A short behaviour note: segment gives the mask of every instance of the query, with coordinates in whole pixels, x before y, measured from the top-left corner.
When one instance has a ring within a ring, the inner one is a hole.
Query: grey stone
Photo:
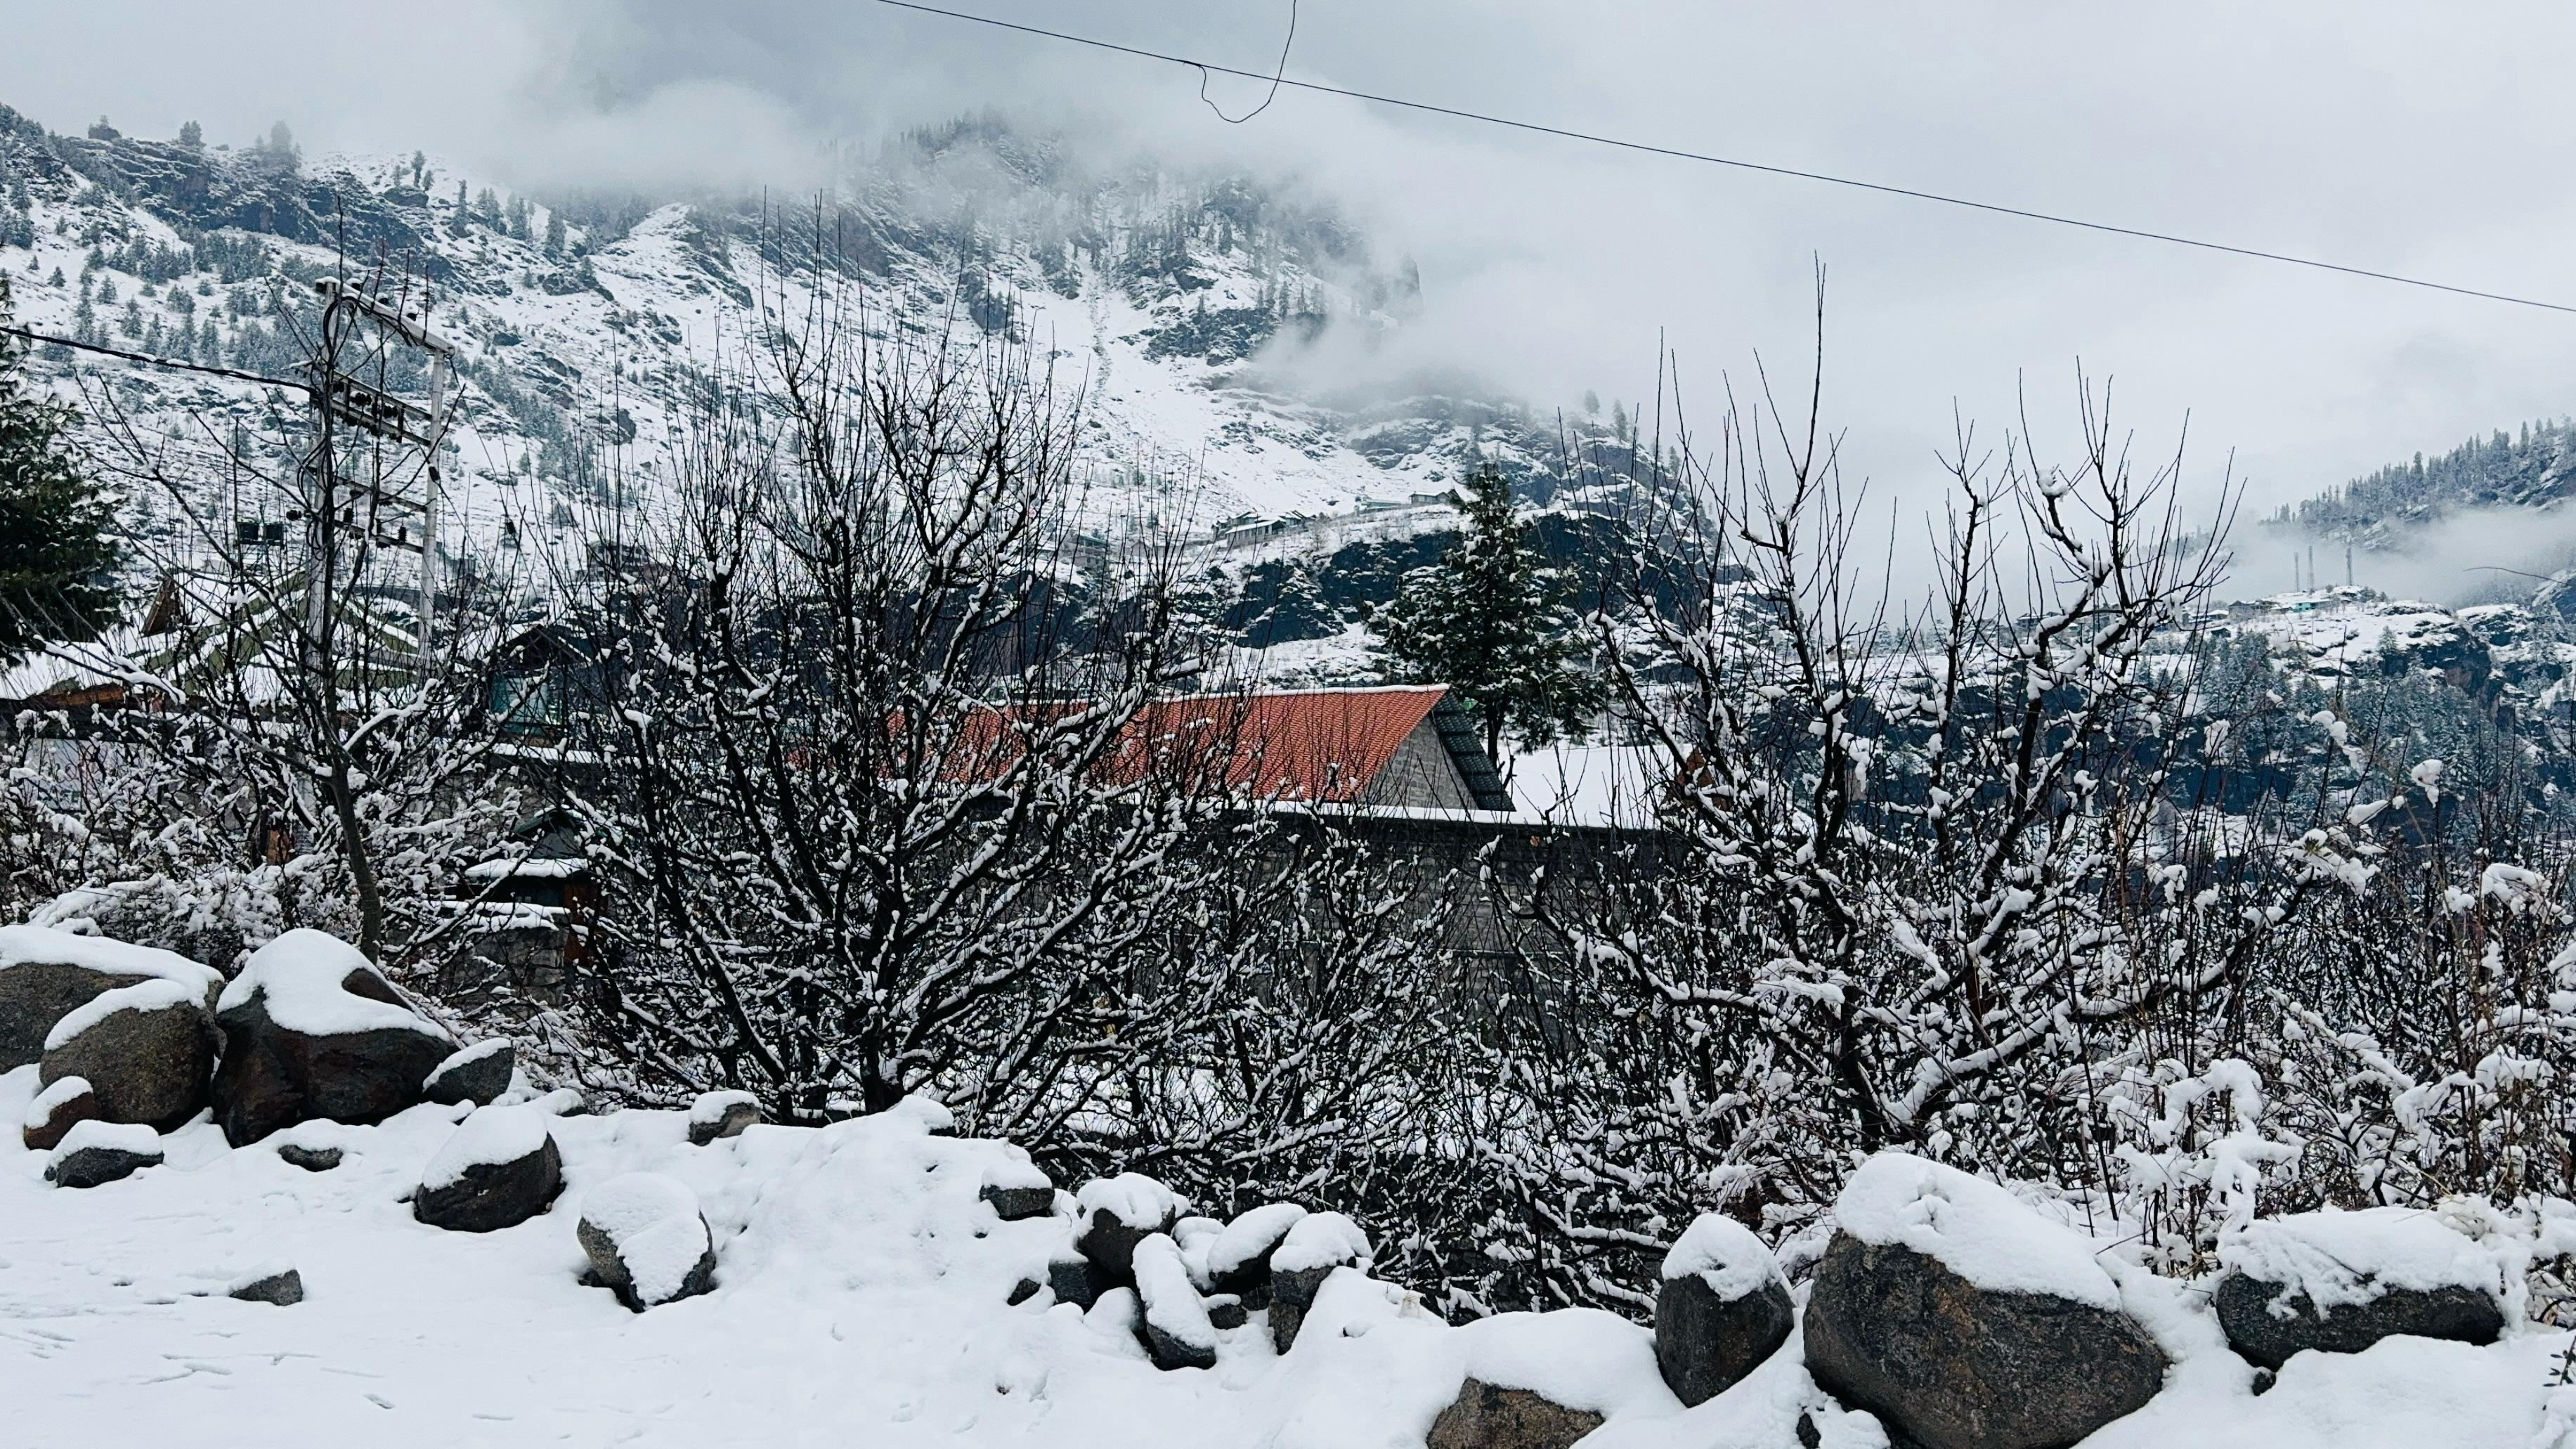
[[[1096,1209],[1080,1239],[1081,1251],[1092,1266],[1097,1292],[1112,1287],[1133,1286],[1133,1253],[1138,1242],[1157,1233],[1169,1233],[1177,1221],[1177,1212],[1168,1213],[1159,1224],[1130,1225],[1106,1208]]]
[[[278,1156],[283,1161],[310,1172],[320,1172],[336,1168],[343,1159],[343,1150],[334,1146],[310,1147],[296,1143],[288,1143],[278,1147]]]
[[[638,1314],[660,1304],[705,1293],[712,1287],[716,1259],[711,1243],[699,1256],[677,1292],[667,1298],[648,1303],[638,1296],[630,1272],[612,1235],[585,1218],[578,1224],[577,1236],[591,1263],[592,1280],[613,1290],[621,1304]],[[701,1233],[708,1232],[701,1216]]]
[[[1184,1368],[1212,1369],[1218,1360],[1212,1346],[1189,1343],[1165,1331],[1147,1318],[1142,1325],[1141,1334],[1152,1360],[1157,1368],[1168,1371]]]
[[[1236,1295],[1247,1310],[1260,1310],[1269,1306],[1271,1287],[1270,1258],[1298,1220],[1292,1217],[1277,1221],[1267,1243],[1241,1261],[1212,1276],[1211,1290]]]
[[[1307,1310],[1311,1308],[1324,1283],[1338,1268],[1355,1264],[1344,1262],[1287,1272],[1273,1271],[1270,1275],[1270,1299],[1267,1320],[1275,1350],[1284,1355],[1293,1345]]]
[[[300,1303],[305,1296],[299,1270],[291,1268],[265,1275],[232,1288],[227,1295],[234,1299],[286,1306]]]
[[[1043,1216],[1052,1210],[1055,1193],[1053,1186],[1007,1186],[987,1183],[980,1189],[979,1198],[993,1205],[996,1213],[1003,1221],[1014,1221]],[[1129,1244],[1129,1252],[1132,1258],[1133,1245]]]
[[[2056,1296],[1982,1289],[1933,1258],[1904,1247],[1868,1244],[1838,1233],[1815,1269],[1804,1324],[1804,1357],[1816,1382],[1844,1404],[1873,1412],[1891,1431],[1928,1449],[2063,1449],[2147,1403],[2161,1387],[2167,1365],[2160,1350],[2141,1327],[2122,1313]]]
[[[319,1118],[354,1124],[374,1124],[423,1100],[422,1083],[454,1052],[454,1043],[425,1020],[415,1028],[383,1027],[342,1034],[308,1035],[279,1026],[268,1013],[264,994],[254,993],[250,999],[218,1015],[224,1038],[223,1056],[212,1086],[218,1121],[233,1146],[245,1146],[294,1123]],[[399,996],[369,967],[351,971],[341,984],[349,993],[400,1006]]]
[[[1494,1385],[1472,1377],[1465,1380],[1457,1398],[1439,1413],[1426,1439],[1426,1449],[1567,1449],[1603,1423],[1601,1414],[1567,1407],[1528,1390]]]
[[[1057,1301],[1071,1303],[1087,1310],[1096,1302],[1101,1290],[1096,1286],[1093,1268],[1089,1260],[1078,1253],[1056,1257],[1048,1265],[1048,1283]]]
[[[539,1148],[507,1162],[480,1163],[467,1167],[456,1180],[434,1189],[423,1185],[411,1200],[417,1221],[452,1231],[487,1232],[514,1226],[547,1209],[562,1188],[560,1152],[550,1133]]]
[[[2483,1345],[2494,1343],[2506,1326],[2503,1310],[2491,1295],[2462,1285],[2428,1290],[2388,1288],[2363,1304],[2340,1304],[2322,1311],[2305,1292],[2286,1292],[2283,1287],[2233,1270],[2220,1281],[2213,1298],[2219,1321],[2236,1353],[2260,1367],[2277,1370],[2298,1351],[2357,1353],[2386,1337],[2404,1335]],[[2288,1313],[2277,1317],[2271,1309],[2278,1300]]]
[[[143,1168],[159,1164],[164,1159],[157,1149],[147,1154],[111,1146],[90,1146],[77,1149],[49,1168],[46,1175],[60,1187],[79,1189],[91,1188],[128,1177]]]
[[[73,1075],[89,1080],[101,1121],[150,1125],[157,1132],[169,1132],[186,1123],[208,1104],[208,1082],[215,1068],[217,1033],[201,1003],[191,999],[113,1009],[43,1056],[38,1080],[47,1085]]]
[[[712,1121],[691,1120],[688,1127],[688,1140],[692,1145],[705,1146],[717,1141],[737,1137],[753,1125],[758,1125],[763,1118],[757,1103],[743,1101],[728,1103],[720,1116]]]
[[[1731,1300],[1721,1299],[1701,1275],[1694,1273],[1661,1282],[1653,1321],[1656,1359],[1664,1381],[1684,1404],[1696,1406],[1733,1386],[1772,1355],[1786,1340],[1796,1322],[1790,1292],[1775,1276],[1753,1292]]]
[[[1024,1277],[1016,1282],[1006,1299],[1006,1305],[1015,1306],[1028,1301],[1046,1288],[1038,1279]]]
[[[1207,1298],[1207,1312],[1211,1325],[1221,1331],[1242,1328],[1248,1321],[1248,1311],[1238,1297],[1232,1294],[1213,1294]]]
[[[29,1149],[49,1152],[60,1143],[73,1127],[82,1121],[99,1119],[100,1115],[94,1091],[80,1090],[53,1104],[43,1121],[22,1123],[22,1142]]]
[[[25,960],[0,970],[0,1072],[41,1061],[45,1037],[62,1017],[104,992],[158,978],[148,975],[106,972],[64,963]]]
[[[422,1092],[425,1099],[436,1103],[489,1105],[508,1090],[515,1065],[515,1047],[504,1041],[496,1050],[481,1042],[456,1052],[433,1069],[423,1081]]]

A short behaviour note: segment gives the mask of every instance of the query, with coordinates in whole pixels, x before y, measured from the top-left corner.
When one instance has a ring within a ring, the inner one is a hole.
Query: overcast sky
[[[1291,91],[1251,124],[1229,127],[1201,107],[1189,72],[848,0],[573,0],[409,6],[1,1],[0,99],[66,131],[102,113],[141,135],[200,120],[213,140],[246,140],[283,117],[311,149],[428,150],[502,183],[801,181],[829,140],[991,105],[1123,145],[1301,175],[1364,219],[1381,254],[1419,260],[1432,319],[1421,340],[1541,402],[1647,391],[1660,332],[1699,397],[1758,350],[1778,368],[1805,364],[1811,257],[1831,268],[1827,410],[1881,486],[1912,487],[1959,409],[1999,432],[2025,386],[2045,445],[2069,441],[2074,367],[2117,381],[2120,417],[2158,452],[2189,414],[2195,474],[2206,483],[2233,461],[2262,509],[2416,452],[2566,409],[2576,318],[1592,147]],[[2576,6],[2545,4],[1772,5],[1304,0],[1291,75],[1577,128],[2576,303],[2565,57],[2576,52]],[[959,7],[1263,70],[1277,58],[1287,1],[955,0]],[[1214,92],[1238,114],[1261,88],[1221,78]]]

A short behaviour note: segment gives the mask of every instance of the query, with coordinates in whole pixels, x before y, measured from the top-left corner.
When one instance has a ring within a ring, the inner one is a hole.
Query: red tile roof
[[[1279,801],[1333,804],[1363,803],[1403,743],[1448,693],[1447,686],[1425,685],[1227,693],[1175,697],[1152,701],[1120,729],[1117,743],[1097,768],[1101,778],[1122,784],[1160,777],[1193,796],[1242,796]],[[1086,706],[1069,702],[977,708],[959,720],[953,737],[941,742],[941,777],[958,781],[996,781],[1018,762],[1028,742],[1024,726]]]
[[[1180,697],[1151,703],[1130,726],[1130,742],[1119,751],[1127,769],[1141,772],[1150,761],[1197,772],[1196,789],[1280,800],[1322,803],[1355,803],[1364,799],[1406,738],[1427,718],[1448,690],[1443,685],[1277,691]]]

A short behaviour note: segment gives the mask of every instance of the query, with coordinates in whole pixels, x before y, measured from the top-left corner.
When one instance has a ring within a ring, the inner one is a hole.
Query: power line
[[[129,361],[178,370],[183,370],[273,386],[308,391],[310,384],[280,379],[220,366],[201,364],[120,349],[37,332],[14,326],[0,325],[0,333],[36,342],[96,353]]]
[[[2045,223],[2185,247],[2574,315],[2576,306],[2176,234],[2148,230],[1837,175],[1710,154],[1313,82],[1249,72],[1220,64],[907,0],[876,0],[883,5],[1190,68],[1236,76],[1295,89],[1663,157],[1821,183]]]
[[[1265,112],[1275,100],[1284,79],[1284,68],[1292,49],[1297,27],[1299,7],[1298,0],[1291,0],[1289,23],[1280,58],[1270,79],[1270,88],[1262,102],[1242,117],[1229,117],[1207,93],[1209,73],[1206,67],[1200,67],[1200,98],[1218,118],[1230,124],[1243,124]]]

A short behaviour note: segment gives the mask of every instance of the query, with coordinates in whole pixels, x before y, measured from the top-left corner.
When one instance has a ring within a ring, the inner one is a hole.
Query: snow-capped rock
[[[423,1100],[423,1082],[457,1049],[453,1037],[406,1006],[377,969],[352,947],[318,930],[288,930],[256,952],[220,997],[217,1020],[224,1033],[223,1057],[212,1087],[218,1119],[235,1146],[254,1142],[280,1128],[317,1117],[344,1122],[375,1122]]]
[[[638,1172],[621,1175],[584,1193],[576,1233],[598,1281],[613,1290],[624,1305],[636,1312],[707,1291],[712,1285],[716,1259],[707,1225],[690,1188],[668,1175]]]
[[[165,1160],[160,1135],[147,1125],[88,1120],[75,1123],[50,1155],[44,1177],[59,1187],[85,1189],[120,1180]]]
[[[88,1081],[99,1117],[108,1122],[145,1124],[161,1132],[173,1130],[205,1107],[216,1059],[217,1033],[199,988],[185,981],[157,978],[101,993],[62,1018],[47,1035],[39,1080],[50,1083],[76,1077]]]
[[[1656,1360],[1665,1382],[1683,1403],[1695,1405],[1716,1396],[1751,1373],[1787,1340],[1796,1319],[1789,1290],[1769,1249],[1749,1229],[1719,1214],[1702,1214],[1675,1243],[1661,1266],[1653,1329]]]
[[[38,925],[0,925],[0,1071],[40,1060],[49,1031],[67,1014],[106,991],[154,980],[176,981],[208,1000],[224,985],[221,973],[174,953]]]
[[[424,1099],[445,1104],[489,1105],[508,1090],[515,1067],[515,1049],[506,1038],[494,1038],[460,1049],[438,1065],[423,1082]]]
[[[474,1110],[427,1165],[412,1199],[413,1215],[424,1224],[456,1231],[488,1232],[514,1226],[547,1209],[563,1186],[561,1157],[545,1116],[526,1107],[487,1107]]]
[[[2213,1302],[2231,1345],[2251,1362],[2276,1370],[2302,1350],[2357,1354],[2392,1334],[2490,1344],[2519,1313],[2521,1253],[2500,1251],[2463,1235],[2430,1210],[2391,1207],[2301,1214],[2252,1223],[2220,1245],[2223,1271]]]
[[[716,1141],[736,1137],[762,1120],[758,1100],[751,1093],[735,1090],[702,1092],[693,1102],[688,1114],[688,1138],[692,1145],[704,1146]]]

